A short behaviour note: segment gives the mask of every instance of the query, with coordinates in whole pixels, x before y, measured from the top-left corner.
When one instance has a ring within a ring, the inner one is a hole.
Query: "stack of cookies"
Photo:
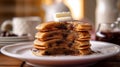
[[[34,48],[32,50],[33,54],[38,55],[36,56],[47,55],[86,55],[91,53],[90,44],[89,42],[90,38],[89,30],[91,30],[91,25],[85,23],[84,25],[84,23],[72,22],[73,23],[67,22],[56,22],[52,21],[50,22],[44,23],[37,26],[36,28],[38,31],[35,36],[36,40],[34,42],[34,46],[33,46]]]
[[[35,36],[36,40],[34,42],[34,47],[33,52],[34,54],[39,56],[42,55],[66,55],[66,54],[68,55],[73,53],[73,50],[70,48],[72,43],[71,42],[73,41],[73,37],[74,39],[72,32],[71,34],[69,30],[67,30],[67,23],[56,22],[52,21],[53,22],[49,22],[38,25],[36,28],[38,31]]]

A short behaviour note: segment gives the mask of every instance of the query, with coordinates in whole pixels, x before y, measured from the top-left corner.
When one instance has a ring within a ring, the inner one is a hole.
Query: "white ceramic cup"
[[[39,24],[40,24],[41,21],[39,17],[14,17],[12,21],[13,29],[13,33],[14,33],[20,36],[24,34],[28,34],[32,37],[34,37],[37,30],[34,28]]]

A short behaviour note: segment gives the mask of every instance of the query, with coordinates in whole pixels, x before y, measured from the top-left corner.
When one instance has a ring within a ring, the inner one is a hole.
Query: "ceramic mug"
[[[25,34],[29,34],[30,36],[34,38],[35,34],[37,30],[35,28],[39,23],[40,25],[40,21],[41,21],[39,17],[14,17],[12,21],[13,29],[13,33],[17,34],[17,35],[21,36]]]

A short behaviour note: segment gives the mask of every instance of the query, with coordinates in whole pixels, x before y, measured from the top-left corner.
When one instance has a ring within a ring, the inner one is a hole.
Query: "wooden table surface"
[[[13,58],[6,56],[2,54],[0,54],[0,67],[33,67],[33,66],[28,65],[23,61]],[[108,58],[104,60],[100,61],[95,64],[89,67],[120,67],[120,54],[118,54],[118,55]]]

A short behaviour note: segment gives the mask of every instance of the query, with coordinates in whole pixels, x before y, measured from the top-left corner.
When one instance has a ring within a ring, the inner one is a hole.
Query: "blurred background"
[[[2,23],[6,20],[11,20],[15,17],[24,17],[35,16],[40,17],[40,18],[42,22],[52,20],[50,19],[54,20],[50,17],[54,15],[51,15],[57,12],[61,12],[70,11],[72,15],[73,19],[77,20],[81,20],[83,19],[93,23],[94,25],[99,22],[106,22],[108,21],[102,21],[103,20],[104,20],[109,17],[111,18],[107,19],[107,20],[115,18],[113,19],[115,20],[111,20],[108,22],[113,22],[113,21],[117,20],[117,19],[119,16],[120,5],[119,5],[120,0],[91,0],[93,1],[89,0],[73,0],[75,1],[69,0],[0,0],[0,27]],[[104,17],[104,19],[100,19],[98,18],[102,18],[103,15],[107,17]],[[102,14],[99,12],[102,11]],[[95,21],[98,20],[100,21]],[[116,14],[115,12],[116,10]],[[101,9],[102,8],[104,9]],[[102,17],[99,17],[100,16]]]
[[[45,21],[46,12],[46,8],[45,10],[44,6],[46,7],[50,6],[55,5],[55,1],[59,1],[60,3],[60,0],[0,0],[0,24],[2,24],[5,20],[10,19],[14,18],[12,17],[17,17],[32,16],[38,16],[43,20],[41,21]],[[63,4],[68,8],[69,8],[72,13],[73,18],[76,19],[86,18],[93,22],[95,22],[95,14],[96,0],[91,1],[89,0],[77,0],[73,1],[69,0],[62,0]],[[64,9],[64,6],[63,7]]]

